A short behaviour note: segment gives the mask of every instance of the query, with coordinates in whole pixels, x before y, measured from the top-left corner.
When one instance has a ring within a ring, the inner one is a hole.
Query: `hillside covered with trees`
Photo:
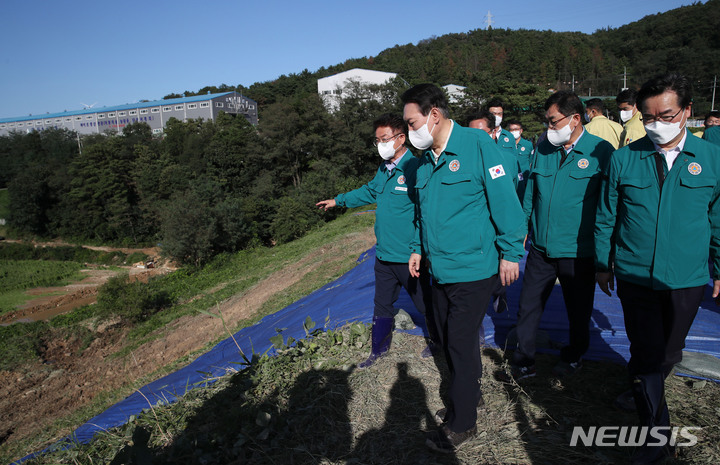
[[[417,44],[396,45],[373,57],[357,58],[313,72],[307,70],[249,86],[208,86],[183,96],[235,90],[259,102],[259,123],[255,128],[242,119],[224,115],[214,121],[170,121],[162,138],[153,138],[148,127],[142,123],[129,125],[121,136],[96,135],[79,138],[72,132],[53,130],[0,137],[0,188],[8,187],[10,200],[9,226],[12,234],[125,244],[161,243],[166,253],[185,264],[201,265],[218,253],[235,251],[259,244],[269,245],[293,240],[337,213],[317,211],[313,203],[364,184],[373,175],[379,160],[372,146],[372,120],[385,111],[401,111],[398,95],[410,85],[425,82],[466,85],[468,100],[453,107],[453,117],[459,119],[482,98],[497,96],[508,102],[505,120],[519,118],[527,127],[526,135],[539,134],[542,104],[551,90],[574,86],[579,94],[615,96],[622,86],[621,74],[627,69],[629,86],[636,87],[652,75],[675,70],[690,76],[695,85],[695,113],[702,114],[710,109],[712,79],[720,70],[720,0],[708,0],[593,34],[528,30],[477,30],[426,39]],[[386,86],[353,88],[337,113],[327,113],[317,94],[317,79],[356,67],[399,73],[400,78]]]

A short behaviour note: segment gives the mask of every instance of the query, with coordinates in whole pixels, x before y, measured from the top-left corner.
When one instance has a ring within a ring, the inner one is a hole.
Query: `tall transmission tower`
[[[624,67],[624,71],[622,75],[623,86],[621,90],[625,90],[628,89],[627,84],[627,78],[629,75],[627,72],[627,67]]]
[[[494,22],[493,19],[492,21],[493,16],[489,10],[485,18],[486,30],[489,30]]]

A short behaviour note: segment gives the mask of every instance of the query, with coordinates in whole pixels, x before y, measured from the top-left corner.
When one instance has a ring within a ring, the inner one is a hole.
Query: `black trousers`
[[[631,378],[639,375],[661,373],[666,377],[670,374],[674,365],[682,360],[682,350],[685,346],[685,339],[697,313],[704,294],[704,286],[672,290],[657,290],[625,281],[617,280],[617,294],[622,304],[627,335],[630,342],[630,360],[628,364],[628,371]]]
[[[421,268],[419,278],[413,278],[410,274],[407,262],[403,263],[388,262],[380,260],[376,257],[374,268],[375,278],[374,317],[392,318],[398,313],[393,305],[397,301],[401,287],[405,288],[416,307],[427,318],[432,318],[432,294],[429,273],[426,268]]]
[[[559,279],[566,308],[569,324],[569,344],[561,349],[561,360],[570,363],[577,362],[587,350],[589,346],[589,323],[593,310],[595,287],[595,278],[594,259],[590,257],[574,258],[550,258],[538,251],[534,247],[530,247],[525,267],[519,305],[517,328],[518,346],[513,356],[513,363],[523,366],[534,365],[536,349],[536,337],[544,307],[553,289],[556,279]]]
[[[448,395],[449,399],[448,412],[446,418],[448,426],[452,431],[463,432],[475,426],[477,419],[477,404],[481,393],[479,379],[482,373],[482,365],[479,344],[479,332],[497,277],[496,275],[489,278],[471,282],[444,284],[432,283],[433,309],[440,340],[447,359],[450,375]]]

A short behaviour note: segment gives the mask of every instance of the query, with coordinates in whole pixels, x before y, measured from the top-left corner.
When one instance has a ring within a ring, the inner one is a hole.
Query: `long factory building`
[[[161,134],[170,117],[185,121],[192,119],[214,120],[221,111],[231,114],[244,116],[251,124],[256,125],[258,121],[257,105],[255,101],[235,92],[210,94],[162,100],[140,102],[101,108],[88,108],[81,110],[11,118],[0,118],[0,136],[5,136],[13,132],[24,133],[52,128],[59,129],[63,128],[78,132],[80,135],[104,133],[121,133],[126,125],[138,122],[145,122],[151,127],[153,134]]]

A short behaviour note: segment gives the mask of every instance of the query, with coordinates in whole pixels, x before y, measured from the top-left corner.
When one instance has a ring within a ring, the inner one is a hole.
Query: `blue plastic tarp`
[[[373,310],[375,249],[372,248],[360,256],[358,265],[342,276],[306,297],[236,333],[233,338],[226,339],[182,369],[147,385],[78,428],[73,434],[53,447],[67,447],[74,443],[87,443],[97,432],[124,424],[134,415],[153,404],[174,402],[188,390],[207,383],[214,378],[242,368],[243,359],[240,350],[250,358],[253,353],[274,352],[270,338],[277,335],[280,329],[285,340],[289,337],[300,339],[306,336],[303,324],[308,316],[318,325],[333,329],[354,321],[371,323]],[[629,359],[629,344],[625,331],[621,306],[616,296],[608,297],[596,287],[595,306],[592,316],[590,347],[584,358],[624,363]],[[710,296],[712,288],[707,286],[706,295],[686,341],[686,350],[701,352],[720,357],[720,312]],[[525,260],[520,263],[521,278],[507,289],[507,295],[510,311],[497,315],[490,307],[483,323],[486,345],[504,347],[507,336],[516,321],[518,300]],[[556,286],[549,299],[540,323],[540,330],[545,331],[556,346],[566,344],[568,338],[566,313],[560,288]],[[404,289],[395,306],[406,310],[417,324],[418,328],[406,332],[419,335],[426,333],[423,317],[415,308]],[[547,348],[538,351],[557,353],[557,349]],[[19,463],[36,455],[34,454],[14,463]]]

